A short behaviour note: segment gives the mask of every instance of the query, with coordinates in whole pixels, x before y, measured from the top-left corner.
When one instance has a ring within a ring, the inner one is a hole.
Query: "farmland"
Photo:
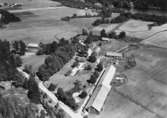
[[[167,81],[166,76],[166,67],[167,51],[160,48],[154,47],[145,47],[145,46],[135,51],[129,52],[135,54],[137,65],[135,68],[124,72],[127,76],[128,78],[128,83],[119,87],[114,87],[111,91],[107,100],[105,104],[103,112],[98,116],[91,115],[90,117],[93,118],[119,118],[119,117],[123,118],[127,118],[131,117],[136,118],[148,118],[165,118],[167,114],[166,115],[167,106],[166,102],[167,100],[166,85]]]

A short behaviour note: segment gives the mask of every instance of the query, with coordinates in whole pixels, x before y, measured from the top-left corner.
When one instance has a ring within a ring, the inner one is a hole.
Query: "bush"
[[[86,65],[88,66],[85,66],[84,70],[90,71],[92,69],[91,65]]]
[[[120,38],[118,39],[122,39],[126,37],[126,33],[123,31],[121,32],[120,33],[118,37]]]
[[[103,29],[101,32],[101,37],[107,37],[106,31]]]
[[[87,92],[85,91],[84,91],[78,96],[82,99],[83,99],[87,96]]]
[[[54,91],[57,87],[57,86],[51,83],[48,89],[51,91]]]
[[[102,63],[99,63],[96,68],[97,71],[100,72],[103,70],[103,66]]]
[[[96,70],[91,76],[89,80],[87,80],[88,83],[93,84],[95,83],[99,75],[99,74]]]
[[[76,61],[70,66],[73,68],[78,66],[80,64],[78,63],[80,62]]]
[[[88,61],[92,63],[96,62],[97,58],[96,59],[96,55],[97,54],[93,53],[88,57]]]

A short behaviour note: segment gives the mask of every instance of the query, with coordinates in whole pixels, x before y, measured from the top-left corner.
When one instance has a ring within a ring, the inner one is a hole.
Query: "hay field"
[[[94,115],[89,118],[166,118],[167,114],[167,82],[167,78],[166,80],[167,74],[167,51],[160,48],[152,47],[146,48],[148,47],[144,47],[136,51],[132,52],[136,56],[137,66],[134,68],[130,70],[124,72],[127,76],[129,80],[127,84],[123,85],[112,90],[109,95],[106,102],[103,110],[100,115]]]
[[[17,14],[22,20],[21,22],[16,23],[12,23],[6,26],[6,28],[0,29],[0,35],[1,39],[5,39],[10,41],[17,40],[22,40],[28,43],[31,42],[37,42],[35,43],[44,42],[49,42],[55,40],[57,40],[56,37],[58,38],[62,38],[63,37],[68,39],[74,36],[82,31],[82,28],[87,27],[91,26],[89,25],[97,18],[92,18],[76,19],[72,20],[69,22],[60,21],[61,17],[70,16],[79,11],[79,9],[70,8],[66,7],[59,7],[55,9],[43,10],[39,10],[31,12],[25,12]]]

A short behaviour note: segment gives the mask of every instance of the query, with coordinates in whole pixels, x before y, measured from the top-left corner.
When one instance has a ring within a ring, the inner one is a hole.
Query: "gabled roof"
[[[95,108],[99,113],[102,109],[104,104],[107,97],[109,93],[111,88],[105,87],[103,84],[100,88],[100,89],[96,97],[95,96],[95,100],[93,102],[92,107]]]
[[[116,70],[115,66],[111,65],[111,66],[107,68],[102,76],[100,81],[92,95],[87,105],[86,104],[86,108],[88,108],[93,107],[96,111],[100,112],[102,109],[106,99],[111,89],[111,85],[110,84],[114,77],[116,72]]]

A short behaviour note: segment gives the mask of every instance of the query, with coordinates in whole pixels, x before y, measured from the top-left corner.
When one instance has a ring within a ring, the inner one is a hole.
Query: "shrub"
[[[90,71],[92,69],[91,65],[86,65],[88,66],[85,66],[84,70],[86,70]]]
[[[97,59],[95,53],[93,53],[88,57],[88,61],[92,63],[96,62]]]
[[[120,33],[118,37],[119,37],[119,39],[125,38],[126,37],[126,33],[123,31],[121,32]]]
[[[84,91],[78,96],[82,99],[83,99],[87,96],[87,92],[85,91]]]
[[[57,86],[51,83],[48,89],[51,91],[54,91],[57,87]]]
[[[96,68],[97,71],[100,72],[103,70],[103,66],[102,63],[99,63]]]

